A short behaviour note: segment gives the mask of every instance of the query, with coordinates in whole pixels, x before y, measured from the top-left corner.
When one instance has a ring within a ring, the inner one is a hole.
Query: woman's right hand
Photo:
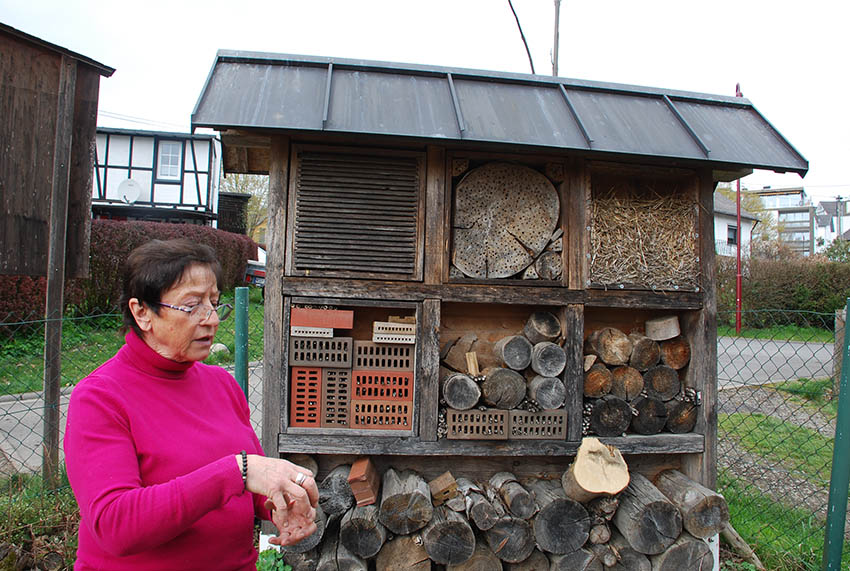
[[[278,537],[270,539],[270,543],[277,545],[290,545],[298,542],[315,532],[317,527],[314,521],[316,516],[315,508],[318,503],[318,489],[311,471],[285,460],[250,454],[248,458],[248,465],[246,486],[249,491],[266,496],[266,507],[272,510],[272,521],[278,530]],[[296,482],[300,473],[305,475],[299,486]],[[241,471],[241,456],[237,457]]]

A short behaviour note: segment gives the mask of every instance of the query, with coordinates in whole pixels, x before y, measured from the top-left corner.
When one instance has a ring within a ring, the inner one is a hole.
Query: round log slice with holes
[[[520,335],[511,335],[503,338],[496,342],[493,350],[499,355],[506,366],[514,370],[521,371],[530,365],[532,361],[532,353],[533,347],[529,341],[524,337]]]
[[[627,364],[632,353],[632,343],[628,336],[618,329],[611,327],[607,327],[593,331],[588,337],[585,342],[586,352],[597,355],[601,361],[608,365],[613,366],[623,365]]]
[[[664,341],[660,343],[661,359],[664,364],[674,369],[678,370],[684,368],[688,363],[690,359],[691,351],[689,342],[683,336],[679,336],[672,339]]]
[[[496,556],[503,561],[511,563],[517,563],[526,560],[535,548],[535,540],[530,522],[523,519],[506,516],[498,521],[493,527],[483,533],[487,543]]]
[[[620,503],[612,521],[617,529],[634,549],[646,555],[660,554],[670,547],[682,531],[682,517],[679,509],[668,500],[648,479],[636,471],[631,476],[630,484],[619,495]],[[688,566],[681,569],[693,569]]]
[[[494,368],[487,371],[485,380],[481,385],[484,402],[490,406],[505,410],[513,409],[525,398],[527,388],[525,379],[521,374],[513,370],[505,368]]]
[[[545,377],[537,374],[528,384],[528,396],[537,403],[544,410],[553,410],[561,408],[564,405],[566,396],[566,388],[563,382],[557,377]]]
[[[476,405],[481,395],[481,391],[478,385],[472,378],[465,374],[461,373],[451,373],[444,378],[442,386],[442,393],[448,407],[457,410],[466,410],[470,409]]]
[[[569,553],[582,546],[588,538],[590,523],[587,511],[581,503],[567,497],[559,482],[536,479],[526,484],[533,493],[540,509],[534,517],[532,525],[537,546],[542,550],[550,553],[561,554]]]
[[[541,173],[521,165],[494,162],[479,167],[467,173],[455,189],[452,263],[465,275],[472,278],[505,278],[521,272],[532,263],[545,248],[558,222],[560,206],[557,192],[551,182]]]
[[[590,428],[592,432],[600,436],[620,436],[628,429],[629,425],[632,421],[632,415],[631,408],[627,402],[619,398],[612,395],[605,395],[594,402],[590,417]]]
[[[628,335],[633,347],[629,362],[630,366],[642,372],[658,364],[661,356],[660,347],[658,342],[638,333],[632,333]]]
[[[591,366],[589,370],[585,372],[584,376],[583,393],[585,397],[596,398],[609,394],[611,390],[613,379],[612,373],[604,364],[596,363]]]

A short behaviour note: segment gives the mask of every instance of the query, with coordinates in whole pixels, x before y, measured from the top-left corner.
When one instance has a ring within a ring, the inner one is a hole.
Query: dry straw
[[[592,284],[608,287],[637,287],[666,290],[695,290],[698,285],[699,267],[697,253],[697,205],[691,193],[683,193],[643,198],[616,196],[613,187],[609,192],[592,200],[590,210],[591,228],[590,237],[591,245],[590,276]]]

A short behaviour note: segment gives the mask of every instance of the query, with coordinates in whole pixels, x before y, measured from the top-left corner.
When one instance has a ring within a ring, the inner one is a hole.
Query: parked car
[[[263,297],[264,299],[265,267],[266,253],[262,248],[258,248],[258,260],[249,260],[246,267],[245,277],[244,281],[246,285],[253,285],[262,289]]]

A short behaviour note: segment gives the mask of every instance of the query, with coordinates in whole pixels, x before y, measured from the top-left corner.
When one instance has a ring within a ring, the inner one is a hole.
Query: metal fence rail
[[[784,311],[744,313],[744,324],[761,326],[764,338],[718,335],[718,487],[730,503],[735,527],[757,547],[804,557],[822,547],[836,412],[833,392],[833,315]],[[44,405],[42,395],[44,320],[35,316],[24,316],[19,320],[0,323],[0,543],[26,542],[37,555],[53,551],[72,559],[73,539],[61,548],[42,538],[75,533],[75,506],[66,482],[50,490],[30,476],[41,470]],[[112,355],[124,341],[116,332],[121,318],[114,311],[88,317],[63,319],[61,426],[64,431],[66,403],[74,384]],[[248,394],[254,428],[261,432],[263,304],[250,304],[248,322],[252,356],[248,366]],[[810,543],[788,545],[785,537],[788,527],[802,528]],[[221,324],[219,338],[232,347],[234,319]],[[25,506],[31,513],[26,527],[14,527],[11,523]],[[783,327],[792,325],[805,336],[790,341]],[[734,323],[734,316],[720,314],[719,323]],[[219,363],[232,368],[232,356]]]

